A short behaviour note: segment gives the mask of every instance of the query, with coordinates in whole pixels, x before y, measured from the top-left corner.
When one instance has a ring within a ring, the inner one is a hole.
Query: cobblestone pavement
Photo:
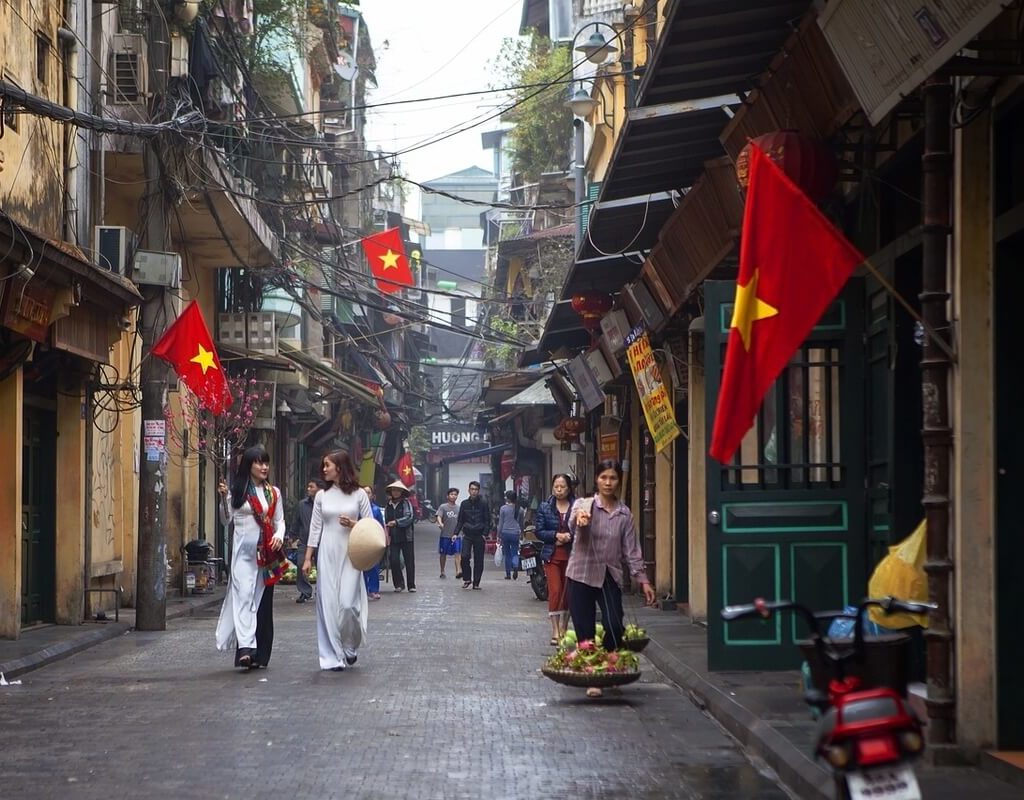
[[[24,676],[22,685],[0,687],[0,729],[5,733],[0,778],[1,798],[290,798],[650,798],[787,798],[770,773],[751,764],[728,736],[645,661],[643,680],[597,701],[547,680],[536,670],[550,651],[545,605],[535,600],[525,580],[506,581],[490,562],[480,591],[464,591],[455,579],[439,580],[432,535],[418,537],[418,594],[394,594],[385,583],[383,600],[371,603],[369,637],[354,667],[342,673],[318,671],[312,604],[295,605],[293,587],[277,587],[275,648],[269,670],[243,674],[232,669],[230,655],[214,650],[215,609],[169,623],[166,633],[131,633],[67,660]]]

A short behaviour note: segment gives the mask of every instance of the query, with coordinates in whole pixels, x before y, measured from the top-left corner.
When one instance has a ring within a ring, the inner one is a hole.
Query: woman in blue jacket
[[[569,528],[568,519],[575,497],[571,478],[565,474],[556,474],[553,479],[551,496],[539,506],[535,522],[537,538],[544,543],[541,553],[548,585],[549,618],[552,632],[551,645],[556,646],[567,630],[569,618],[565,575],[572,544],[572,538]]]

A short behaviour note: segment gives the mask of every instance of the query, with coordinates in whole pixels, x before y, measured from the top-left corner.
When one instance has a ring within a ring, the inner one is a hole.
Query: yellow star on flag
[[[199,364],[202,370],[204,376],[210,368],[217,369],[214,357],[214,353],[205,349],[202,344],[198,344],[198,353],[190,359],[190,362]]]
[[[730,327],[737,329],[743,342],[744,349],[749,352],[752,327],[755,321],[772,317],[777,315],[780,311],[757,297],[757,289],[759,278],[759,270],[755,270],[752,277],[746,286],[741,286],[737,283],[733,316]]]
[[[378,256],[382,262],[384,269],[397,269],[399,255],[389,248],[386,254]]]

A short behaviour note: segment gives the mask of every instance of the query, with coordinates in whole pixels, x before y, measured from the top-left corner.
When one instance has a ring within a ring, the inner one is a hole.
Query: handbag
[[[495,566],[499,567],[503,567],[504,563],[503,546],[500,542],[496,547],[494,557],[494,562]]]

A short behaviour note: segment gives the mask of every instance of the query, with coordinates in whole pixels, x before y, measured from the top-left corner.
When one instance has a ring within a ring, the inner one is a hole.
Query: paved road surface
[[[534,599],[527,583],[505,581],[490,563],[480,591],[462,591],[459,581],[438,579],[432,532],[418,541],[419,593],[394,594],[385,583],[383,600],[370,604],[370,636],[355,667],[343,673],[318,671],[312,604],[296,605],[293,587],[278,587],[275,606],[276,642],[270,669],[246,674],[232,670],[230,656],[213,649],[216,609],[171,623],[164,633],[133,633],[26,676],[21,686],[0,687],[0,728],[4,733],[0,789],[1,798],[228,798],[305,800],[309,798],[648,798],[787,798],[770,775],[756,769],[719,728],[645,661],[643,680],[597,702],[546,679],[536,671],[549,652],[546,606]]]

